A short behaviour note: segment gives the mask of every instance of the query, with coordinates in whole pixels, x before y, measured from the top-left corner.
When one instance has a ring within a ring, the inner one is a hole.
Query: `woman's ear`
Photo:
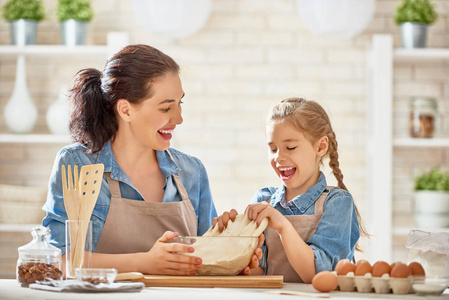
[[[321,158],[322,157],[327,153],[329,146],[329,140],[327,136],[324,136],[318,140],[316,144],[317,146],[317,156]]]
[[[116,104],[117,112],[120,118],[126,122],[130,122],[131,118],[130,113],[130,104],[128,100],[124,99],[119,99]]]

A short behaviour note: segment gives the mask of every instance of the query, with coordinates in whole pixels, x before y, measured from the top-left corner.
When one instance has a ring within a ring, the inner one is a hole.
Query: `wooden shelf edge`
[[[58,55],[79,55],[83,54],[88,55],[100,55],[104,56],[108,54],[108,46],[104,45],[87,45],[75,46],[53,45],[34,45],[24,46],[4,45],[0,47],[0,54],[5,55],[43,55],[47,56]]]
[[[70,135],[47,134],[0,134],[0,143],[22,143],[45,144],[71,144],[72,142]]]
[[[409,49],[401,48],[397,48],[393,50],[394,61],[403,62],[415,62],[424,61],[422,62],[431,61],[449,60],[449,49],[443,48],[421,48]]]
[[[396,147],[413,147],[432,148],[445,147],[449,147],[449,138],[395,138],[392,144]]]

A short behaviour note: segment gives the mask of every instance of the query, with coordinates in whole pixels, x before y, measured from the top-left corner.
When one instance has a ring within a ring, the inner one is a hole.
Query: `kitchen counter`
[[[176,288],[146,287],[141,292],[135,293],[70,293],[50,292],[20,287],[22,286],[14,280],[10,279],[0,279],[0,299],[4,300],[8,299],[66,299],[64,300],[85,299],[93,300],[100,299],[118,299],[122,300],[133,299],[156,299],[160,300],[167,299],[197,300],[204,299],[210,300],[212,299],[239,300],[290,299],[310,299],[310,296],[325,296],[326,294],[316,292],[310,284],[285,283],[281,289],[253,289],[231,288]],[[449,299],[449,291],[447,288],[444,294],[440,296],[430,296],[424,297],[413,294],[403,295],[384,294],[348,292],[343,292],[335,291],[327,294],[329,298],[350,299],[431,299],[439,300]],[[291,296],[275,294],[269,292],[283,292],[281,293],[295,292],[314,293],[313,295],[307,296],[301,295]]]

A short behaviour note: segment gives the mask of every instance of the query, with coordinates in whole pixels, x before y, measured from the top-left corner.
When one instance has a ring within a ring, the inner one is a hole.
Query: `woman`
[[[174,252],[194,252],[193,248],[187,245],[168,242],[178,235],[201,235],[212,225],[211,221],[217,214],[213,203],[206,171],[202,163],[196,158],[171,148],[170,141],[175,128],[183,122],[181,105],[184,93],[179,76],[179,66],[174,60],[157,49],[144,45],[130,45],[114,55],[107,62],[103,72],[95,69],[85,69],[78,72],[70,95],[73,102],[73,108],[70,123],[70,131],[76,143],[62,148],[57,155],[50,179],[48,197],[43,209],[47,214],[43,221],[43,225],[50,228],[52,233],[52,243],[65,253],[65,222],[67,215],[64,205],[61,171],[62,165],[81,166],[91,164],[103,164],[105,173],[100,193],[91,218],[93,224],[92,251],[92,267],[114,267],[120,272],[136,271],[148,274],[193,275],[201,266],[201,258]]]

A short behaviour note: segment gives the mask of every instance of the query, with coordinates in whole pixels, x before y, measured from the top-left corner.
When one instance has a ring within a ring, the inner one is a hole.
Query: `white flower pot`
[[[436,191],[424,190],[415,191],[415,212],[420,213],[449,213],[449,191]]]
[[[435,228],[433,229],[444,228],[449,227],[449,214],[444,213],[440,214],[434,213],[417,213],[415,216],[415,223],[416,227],[421,228],[428,228],[426,229]]]
[[[415,225],[419,228],[442,228],[449,227],[449,191],[433,191],[423,190],[421,191],[415,191]]]

